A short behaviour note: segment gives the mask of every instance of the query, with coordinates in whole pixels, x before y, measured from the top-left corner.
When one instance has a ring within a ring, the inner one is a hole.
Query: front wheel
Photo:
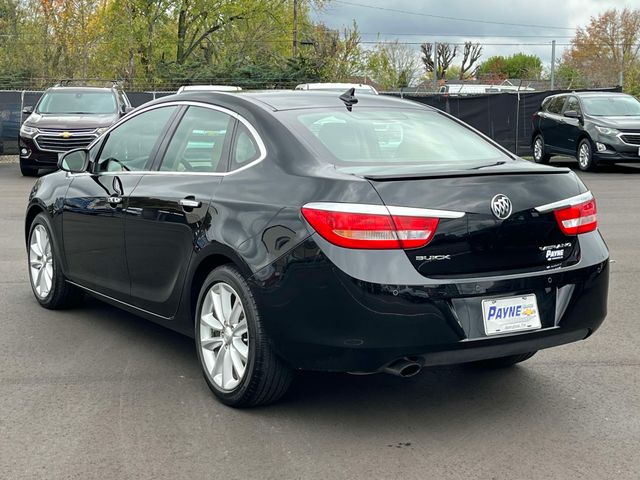
[[[60,267],[60,262],[49,222],[45,214],[40,213],[35,218],[30,227],[28,245],[29,276],[32,289],[37,301],[44,307],[50,309],[62,309],[78,303],[82,298],[82,292],[67,282]]]
[[[34,177],[38,175],[38,169],[24,165],[22,161],[20,161],[20,170],[22,175],[25,176],[30,177]]]
[[[238,270],[231,266],[226,265],[214,269],[205,280],[200,292],[196,311],[195,328],[196,347],[204,377],[210,389],[225,404],[235,407],[245,407],[256,406],[275,402],[286,393],[292,379],[292,371],[274,352],[270,341],[263,328],[257,306],[248,284]]]
[[[580,170],[585,171],[594,171],[596,168],[596,164],[593,158],[593,154],[592,145],[590,139],[585,138],[580,141],[578,147],[577,154],[577,158]]]

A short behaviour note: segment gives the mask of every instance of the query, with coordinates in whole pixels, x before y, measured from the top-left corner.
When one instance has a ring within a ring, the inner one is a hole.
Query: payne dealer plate
[[[540,329],[541,325],[536,296],[533,294],[527,295],[485,300],[482,301],[482,306],[484,326],[486,335],[492,335]]]

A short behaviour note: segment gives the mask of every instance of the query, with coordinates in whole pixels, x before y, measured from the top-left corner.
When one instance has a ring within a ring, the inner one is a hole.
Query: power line
[[[420,12],[403,10],[399,9],[369,5],[341,0],[332,0],[336,3],[346,5],[398,13],[434,18],[445,20],[460,21],[474,23],[500,25],[505,26],[528,27],[564,30],[576,30],[572,27],[565,27],[545,25],[512,23],[510,22],[503,22],[465,18],[454,17],[431,14]]]
[[[412,36],[435,37],[461,37],[478,38],[482,37],[497,38],[546,38],[550,39],[565,38],[574,38],[574,35],[513,35],[491,34],[476,34],[462,33],[458,34],[444,33],[428,33],[424,32],[418,33],[392,32],[357,32],[361,35],[373,35],[396,36]]]

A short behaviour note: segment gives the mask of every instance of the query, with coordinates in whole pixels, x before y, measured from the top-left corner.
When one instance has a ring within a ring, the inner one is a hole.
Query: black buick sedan
[[[608,250],[598,230],[595,198],[573,172],[521,160],[466,125],[440,111],[399,99],[327,92],[197,93],[163,98],[133,111],[87,148],[66,153],[59,162],[62,170],[38,179],[30,195],[25,226],[31,284],[36,299],[46,308],[66,308],[86,293],[195,338],[196,349],[206,382],[217,397],[232,406],[250,406],[275,401],[287,390],[295,370],[304,369],[361,373],[385,372],[410,377],[426,366],[463,363],[506,367],[531,357],[537,350],[585,339],[599,327],[606,314],[608,282]]]

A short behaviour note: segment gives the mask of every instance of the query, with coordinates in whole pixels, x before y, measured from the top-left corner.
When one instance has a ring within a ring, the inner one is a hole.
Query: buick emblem
[[[491,209],[496,218],[503,220],[507,219],[511,215],[512,211],[512,204],[510,199],[506,195],[502,194],[497,194],[492,198],[491,203]]]

